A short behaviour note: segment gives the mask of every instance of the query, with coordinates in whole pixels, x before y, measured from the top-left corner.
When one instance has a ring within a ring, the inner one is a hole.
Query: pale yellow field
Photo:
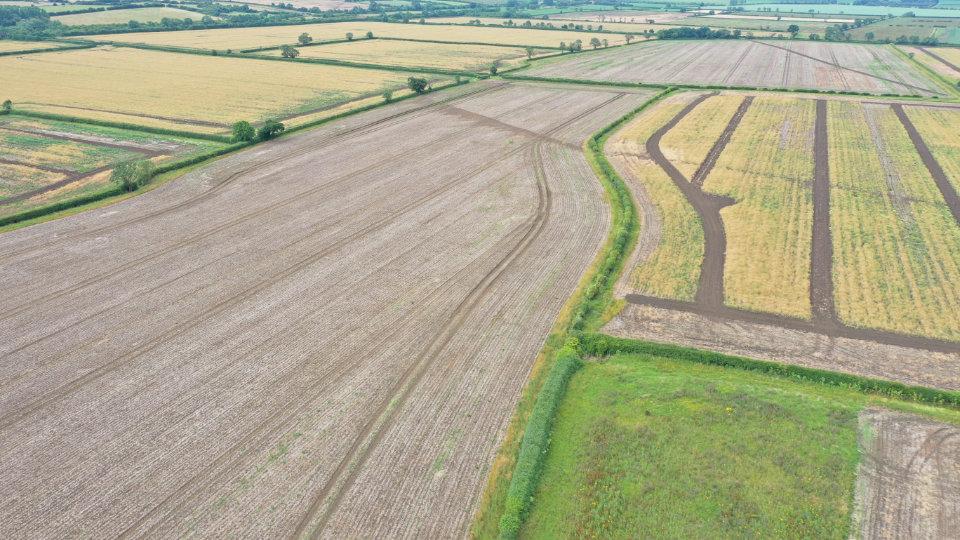
[[[386,37],[472,43],[487,43],[541,47],[559,47],[560,42],[570,42],[580,39],[587,48],[591,37],[607,40],[612,45],[625,42],[623,35],[613,34],[505,28],[472,27],[448,25],[388,23],[368,21],[305,25],[241,28],[167,32],[151,32],[89,36],[93,40],[103,42],[109,41],[220,50],[231,49],[235,51],[260,47],[273,47],[285,44],[296,44],[300,33],[307,33],[316,41],[344,40],[346,33],[353,33],[356,40],[362,38],[369,30],[377,37]]]
[[[627,284],[634,290],[648,295],[681,300],[693,300],[696,294],[704,248],[704,240],[702,226],[696,212],[666,173],[647,156],[644,143],[656,131],[676,115],[696,94],[689,93],[671,97],[656,107],[638,117],[608,140],[606,150],[612,161],[620,167],[628,168],[634,174],[627,182],[642,181],[656,207],[661,223],[661,236],[659,244],[648,260],[627,271],[631,273]]]
[[[960,110],[953,109],[926,107],[915,107],[905,106],[907,114],[956,190],[960,193],[960,138],[957,127],[960,126]]]
[[[758,97],[753,102],[704,185],[704,190],[736,199],[737,203],[721,211],[727,239],[724,285],[725,302],[730,306],[803,318],[810,318],[809,279],[812,221],[813,135],[816,103],[812,100],[777,97]],[[717,137],[711,137],[702,143],[709,149]],[[711,104],[708,100],[701,107]]]
[[[912,54],[914,59],[930,68],[937,73],[951,80],[955,79],[960,76],[960,72],[953,69],[939,60],[927,54],[917,47],[911,47],[899,46],[905,53]],[[939,52],[946,49],[941,48],[935,48],[934,53],[940,56]]]
[[[527,58],[525,49],[519,48],[492,46],[418,42],[374,39],[298,48],[301,57],[329,59],[394,66],[470,70],[486,70],[496,61],[502,66],[508,66]],[[280,56],[280,51],[270,51],[273,56]],[[539,53],[549,51],[541,49]]]
[[[97,48],[34,55],[0,57],[0,86],[17,107],[32,110],[51,110],[75,116],[95,116],[100,112],[158,116],[167,124],[184,129],[206,129],[218,127],[198,123],[216,123],[221,131],[237,120],[259,121],[333,106],[368,94],[381,92],[383,88],[403,86],[410,73],[320,65],[170,53],[124,48],[101,47]],[[147,123],[148,117],[126,117],[120,119],[134,123]]]
[[[948,47],[937,47],[931,49],[932,52],[951,63],[960,67],[960,48]]]
[[[204,15],[200,13],[168,7],[148,7],[134,9],[112,10],[50,17],[52,21],[56,21],[68,26],[79,25],[112,24],[124,24],[132,20],[140,22],[159,22],[164,18],[177,19],[181,20],[187,18],[199,21]]]
[[[672,129],[661,138],[661,148],[665,155],[689,180],[694,174],[706,157],[714,142],[721,134],[743,100],[743,95],[723,95],[709,98],[688,114]]]
[[[542,23],[551,24],[555,28],[559,29],[564,25],[582,25],[584,30],[600,30],[600,25],[604,31],[634,34],[638,39],[642,39],[642,34],[651,29],[655,34],[656,30],[673,28],[677,26],[659,24],[653,25],[642,23],[621,23],[563,20],[544,20],[521,18],[509,19],[486,17],[444,17],[429,20],[433,22],[455,24],[466,24],[470,21],[480,19],[484,25],[502,25],[509,20],[513,21],[518,28],[528,21],[533,25]],[[588,39],[583,42],[588,43]]]
[[[888,107],[847,102],[830,102],[829,126],[831,185],[831,226],[834,242],[834,276],[837,311],[839,318],[849,324],[948,339],[960,339],[960,235],[960,231],[906,133]]]
[[[16,51],[44,50],[61,48],[62,44],[51,42],[34,42],[22,41],[0,40],[0,53]]]

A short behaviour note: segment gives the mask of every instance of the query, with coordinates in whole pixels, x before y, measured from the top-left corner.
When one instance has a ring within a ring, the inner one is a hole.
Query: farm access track
[[[121,204],[2,235],[4,282],[15,293],[0,306],[0,331],[9,336],[0,395],[3,497],[0,531],[5,536],[42,522],[49,535],[91,532],[129,536],[234,531],[253,535],[458,536],[466,530],[480,485],[532,364],[559,310],[602,243],[608,219],[602,191],[579,146],[588,135],[643,102],[651,93],[614,90],[599,92],[539,85],[482,83],[401,103],[237,154]]]
[[[696,296],[692,302],[675,300],[637,294],[625,294],[625,300],[630,303],[724,319],[769,325],[795,330],[809,331],[832,337],[842,337],[904,347],[949,353],[960,352],[960,344],[950,341],[849,326],[837,320],[833,296],[833,252],[830,231],[830,190],[827,136],[827,100],[817,100],[816,119],[814,134],[815,174],[813,186],[813,226],[811,247],[810,298],[813,316],[810,321],[767,313],[756,312],[729,307],[723,304],[723,280],[726,246],[726,237],[720,211],[725,207],[736,203],[733,199],[702,192],[703,181],[707,176],[752,102],[752,96],[746,97],[692,179],[688,180],[665,156],[660,148],[661,138],[702,102],[717,93],[703,94],[691,102],[647,140],[647,153],[665,171],[685,196],[700,218],[704,230],[705,248]],[[947,204],[960,226],[960,198],[899,104],[891,104],[893,109],[904,126],[928,170],[934,178]]]

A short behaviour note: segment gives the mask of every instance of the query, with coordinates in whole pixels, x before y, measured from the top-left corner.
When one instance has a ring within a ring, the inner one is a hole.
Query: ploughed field
[[[522,73],[526,76],[634,83],[667,84],[671,83],[776,88],[829,90],[926,96],[945,95],[945,91],[888,47],[870,45],[800,41],[710,40],[658,40],[589,54],[572,55],[542,62]]]
[[[409,100],[225,158],[150,192],[108,207],[0,235],[0,336],[0,386],[0,536],[182,536],[462,537],[520,390],[551,326],[605,238],[609,217],[600,186],[581,151],[584,138],[649,98],[650,92],[488,82]]]
[[[937,387],[960,388],[956,374],[960,353],[960,293],[954,284],[960,281],[960,148],[951,130],[960,120],[960,108],[955,105],[699,92],[674,95],[623,128],[607,145],[608,154],[636,194],[642,218],[639,244],[618,286],[618,294],[634,304],[612,323],[608,331],[749,355]],[[704,317],[728,321],[714,328]]]

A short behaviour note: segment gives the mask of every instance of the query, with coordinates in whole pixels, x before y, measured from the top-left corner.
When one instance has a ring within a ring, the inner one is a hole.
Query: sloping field
[[[495,46],[436,43],[373,39],[298,48],[301,58],[319,58],[417,68],[432,68],[470,70],[483,70],[488,68],[495,62],[507,65],[527,58],[525,50],[521,48]],[[281,51],[273,51],[273,56],[281,56]]]
[[[650,93],[490,82],[406,101],[228,157],[145,194],[112,206],[0,235],[0,336],[0,386],[0,536],[188,536],[440,538],[463,537],[489,466],[544,338],[605,237],[609,213],[599,184],[581,152],[584,138],[648,98]]]
[[[308,25],[239,28],[189,31],[118,34],[90,36],[93,40],[102,42],[109,41],[220,50],[229,49],[235,50],[277,46],[297,43],[297,37],[302,33],[308,33],[316,41],[344,40],[346,33],[352,33],[357,38],[365,36],[372,31],[375,37],[385,37],[465,43],[487,43],[522,46],[559,47],[560,42],[570,42],[580,39],[586,46],[592,36],[608,40],[611,45],[625,42],[623,35],[614,34],[507,28],[471,27],[453,25],[388,23],[367,21]]]
[[[373,93],[378,95],[384,88],[404,86],[409,73],[311,64],[295,65],[287,62],[171,53],[125,48],[100,47],[89,49],[0,58],[0,82],[5,94],[19,108],[147,125],[156,125],[200,132],[225,132],[237,120],[260,121],[329,107]],[[205,92],[195,91],[200,80],[204,82]]]
[[[699,84],[777,88],[826,89],[863,92],[932,95],[944,92],[911,65],[884,47],[842,43],[748,41],[744,40],[670,41],[642,43],[634,46],[547,60],[525,71],[525,75],[537,77],[555,77],[602,81]]]
[[[144,8],[102,11],[58,16],[52,16],[51,20],[70,26],[77,25],[118,24],[124,24],[132,20],[140,22],[160,22],[163,18],[177,19],[181,20],[187,18],[199,21],[205,14],[180,9],[165,7],[148,7]]]

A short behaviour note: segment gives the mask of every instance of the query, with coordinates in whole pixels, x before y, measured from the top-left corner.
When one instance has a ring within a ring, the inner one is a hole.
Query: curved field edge
[[[156,168],[144,188],[134,192],[126,192],[113,184],[99,191],[82,196],[35,208],[0,218],[0,233],[106,206],[122,201],[138,194],[147,192],[183,175],[201,165],[266,142],[266,139],[234,143],[219,149],[167,164]],[[291,127],[270,141],[302,131],[318,127],[348,117],[426,94],[468,84],[472,80],[465,80],[435,87],[421,94],[413,93],[382,101]],[[56,119],[83,124],[102,125],[150,133],[183,135],[188,132],[181,133],[171,130],[156,129],[138,125],[91,121],[58,115],[18,111],[17,114],[41,118]],[[223,137],[207,136],[189,133],[189,137],[212,140],[230,139]]]
[[[494,463],[471,530],[471,538],[516,538],[530,509],[548,447],[553,416],[562,398],[566,383],[576,371],[585,356],[603,356],[616,353],[639,353],[671,359],[757,371],[779,376],[845,387],[857,391],[943,407],[960,408],[960,392],[935,389],[817,369],[752,359],[675,345],[609,336],[595,331],[622,309],[624,302],[613,298],[613,285],[637,240],[637,210],[625,182],[615,171],[603,153],[603,145],[611,134],[645,110],[676,91],[679,87],[670,87],[598,132],[586,144],[588,158],[603,186],[611,205],[613,220],[607,241],[565,307],[535,364],[529,382],[523,391],[518,406]],[[541,418],[531,421],[536,408],[550,416],[545,424]],[[525,453],[536,458],[534,463],[519,461]],[[548,392],[540,393],[552,377],[554,386]],[[627,237],[621,249],[614,249],[625,233]],[[517,499],[519,494],[528,494],[525,500]],[[626,196],[621,196],[621,189],[626,190]],[[544,404],[536,407],[542,397]]]
[[[614,314],[609,308],[618,303],[612,302],[613,285],[637,239],[638,225],[637,212],[629,189],[603,154],[603,146],[610,134],[676,89],[669,88],[653,97],[596,133],[585,144],[586,156],[604,189],[605,197],[611,206],[611,228],[605,243],[564,308],[535,363],[528,383],[521,394],[517,409],[508,427],[504,440],[492,466],[486,489],[482,495],[471,532],[471,538],[515,537],[531,500],[519,500],[516,496],[528,489],[535,489],[555,409],[562,397],[565,383],[578,367],[579,358],[574,351],[577,343],[567,341],[570,333],[598,328]],[[532,457],[518,470],[518,461],[523,454]],[[541,392],[549,383],[553,391]],[[530,421],[537,413],[537,422]],[[511,493],[514,497],[508,505]]]

